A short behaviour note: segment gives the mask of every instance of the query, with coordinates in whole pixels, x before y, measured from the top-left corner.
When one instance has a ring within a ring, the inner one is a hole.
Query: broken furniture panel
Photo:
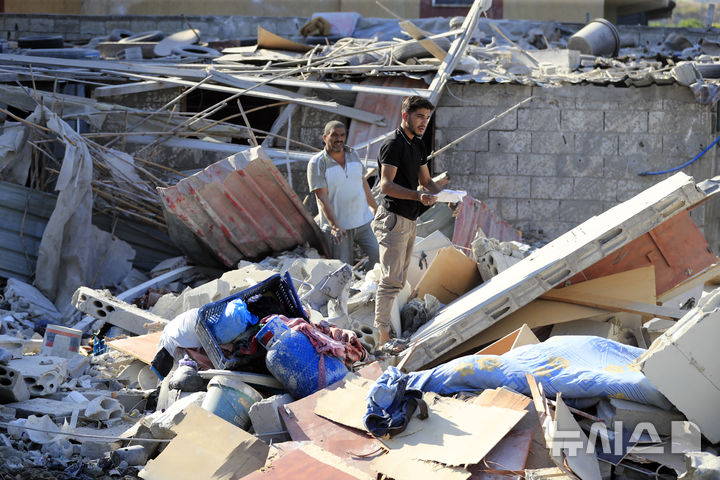
[[[568,280],[571,285],[587,280],[593,279],[649,265],[655,265],[656,295],[659,297],[669,290],[719,261],[711,251],[708,242],[687,211],[683,211],[644,234]]]
[[[544,293],[677,214],[682,212],[706,199],[706,194],[698,188],[692,178],[683,173],[679,173],[646,190],[633,198],[583,223],[527,257],[442,309],[436,317],[425,325],[411,337],[418,344],[409,360],[406,369],[415,370],[428,364],[446,352],[458,346]]]
[[[647,351],[636,360],[649,381],[690,420],[698,425],[703,435],[714,443],[720,442],[720,412],[717,407],[720,403],[720,363],[717,358],[717,340],[720,336],[720,310],[717,309],[720,302],[720,290],[715,290],[703,305],[692,309],[672,327],[654,341]]]
[[[442,363],[498,339],[527,324],[530,328],[534,328],[586,319],[605,321],[612,316],[612,312],[599,308],[538,298],[484,330],[479,334],[444,354],[434,361],[433,365]],[[576,293],[579,298],[585,293],[598,291],[607,296],[650,304],[655,302],[654,289],[655,291],[654,267],[650,266],[587,281],[559,289]]]
[[[258,258],[276,251],[288,250],[306,242],[323,252],[321,232],[290,186],[260,146],[232,156],[214,164],[171,187],[158,189],[167,212],[178,218],[195,233],[226,266],[231,267],[243,258]]]

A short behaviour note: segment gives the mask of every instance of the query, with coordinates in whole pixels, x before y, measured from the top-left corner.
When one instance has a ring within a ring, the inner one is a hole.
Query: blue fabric
[[[258,317],[249,311],[245,302],[242,299],[238,298],[229,302],[216,322],[208,323],[208,327],[216,340],[220,344],[230,343],[243,333],[250,326],[257,324],[259,320]]]
[[[564,400],[576,407],[584,407],[594,404],[602,397],[615,397],[668,409],[673,406],[650,382],[633,361],[646,350],[599,337],[589,336],[554,336],[542,343],[519,347],[501,355],[470,355],[458,358],[429,370],[404,374],[394,367],[389,367],[377,381],[368,394],[367,412],[364,418],[365,425],[375,436],[384,436],[393,426],[402,425],[406,420],[406,406],[408,398],[418,398],[419,392],[433,392],[444,395],[465,391],[474,391],[504,387],[530,395],[526,374],[530,373],[542,387],[546,397],[553,398],[561,391]]]
[[[395,430],[401,430],[405,425],[408,417],[413,413],[408,410],[414,410],[416,400],[422,398],[422,390],[408,386],[409,376],[401,373],[397,368],[390,366],[378,379],[368,393],[367,402],[367,411],[364,417],[364,423],[369,432],[377,437],[383,437],[390,434]]]
[[[525,375],[530,372],[542,386],[546,396],[554,398],[558,391],[575,406],[586,406],[594,404],[602,397],[614,397],[651,405],[666,409],[671,408],[671,404],[649,381],[633,361],[646,350],[599,337],[591,336],[554,336],[541,343],[519,347],[500,356],[492,355],[472,355],[461,357],[430,370],[411,373],[409,383],[417,388],[446,395],[458,392],[497,388],[504,386],[528,395],[530,391]]]

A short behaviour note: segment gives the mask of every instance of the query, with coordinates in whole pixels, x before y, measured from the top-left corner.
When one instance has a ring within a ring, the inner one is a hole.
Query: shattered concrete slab
[[[163,326],[167,324],[167,320],[150,312],[121,301],[103,292],[85,287],[79,287],[72,297],[72,304],[79,310],[98,319],[117,326],[132,333],[140,335],[148,333],[147,324]]]
[[[36,356],[25,356],[21,359],[12,360],[8,363],[8,367],[22,373],[26,384],[31,396],[42,396],[51,394],[56,392],[64,381],[67,376],[67,359],[60,357],[40,355]]]

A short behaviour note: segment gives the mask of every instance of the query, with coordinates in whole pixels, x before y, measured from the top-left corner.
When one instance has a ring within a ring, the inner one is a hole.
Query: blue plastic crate
[[[302,318],[308,320],[295,289],[289,273],[276,274],[268,278],[261,283],[216,302],[204,305],[199,311],[199,317],[196,327],[196,331],[199,341],[215,368],[227,370],[232,370],[235,365],[234,361],[225,357],[217,341],[209,329],[208,324],[215,322],[219,319],[228,303],[239,298],[245,301],[252,296],[260,294],[274,296],[283,307],[285,311],[275,312],[290,318]]]

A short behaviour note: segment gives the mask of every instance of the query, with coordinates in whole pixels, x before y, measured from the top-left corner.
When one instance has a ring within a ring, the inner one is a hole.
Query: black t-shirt
[[[394,179],[395,183],[401,186],[415,191],[419,185],[418,173],[421,166],[427,164],[427,156],[424,144],[421,139],[416,136],[411,140],[406,136],[402,128],[397,128],[394,134],[385,140],[378,155],[378,163],[381,170],[384,163],[398,168]],[[416,220],[419,215],[427,209],[420,202],[413,200],[400,199],[384,195],[382,205],[389,211],[395,213],[411,220]]]

